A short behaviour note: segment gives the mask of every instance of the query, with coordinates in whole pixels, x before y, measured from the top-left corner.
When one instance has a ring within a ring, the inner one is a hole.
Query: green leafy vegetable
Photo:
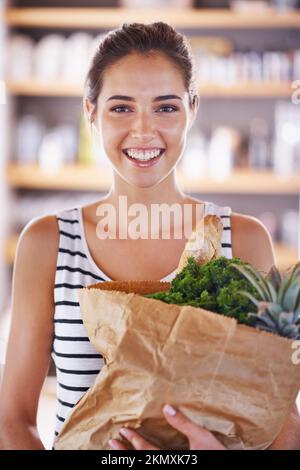
[[[253,310],[254,304],[251,299],[242,294],[241,291],[246,291],[250,294],[255,294],[256,290],[244,275],[231,265],[249,266],[239,258],[228,259],[224,257],[220,257],[203,265],[198,265],[194,257],[188,257],[188,263],[178,275],[174,278],[168,291],[144,295],[145,297],[163,301],[170,304],[189,305],[202,308],[228,316],[236,318],[239,323],[251,323],[251,319],[247,317],[248,312]]]

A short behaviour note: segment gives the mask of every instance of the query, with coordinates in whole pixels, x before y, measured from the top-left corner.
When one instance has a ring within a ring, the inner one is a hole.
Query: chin
[[[158,185],[162,180],[161,178],[157,179],[149,178],[145,178],[139,177],[141,178],[132,178],[126,181],[130,182],[128,183],[138,188],[144,189],[148,188],[152,188]]]
[[[123,174],[122,177],[128,184],[137,188],[145,189],[148,188],[152,188],[158,185],[164,180],[167,175],[168,174],[155,174],[157,175],[151,174],[146,174],[145,172],[143,175],[141,171],[141,174],[137,175],[131,175],[133,174],[127,175]]]

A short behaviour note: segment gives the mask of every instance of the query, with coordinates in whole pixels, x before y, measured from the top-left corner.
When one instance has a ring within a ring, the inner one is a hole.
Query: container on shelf
[[[250,123],[249,144],[249,163],[252,168],[265,169],[269,167],[270,162],[268,136],[268,126],[267,122],[263,119],[259,118],[253,118]]]
[[[208,147],[208,171],[211,178],[218,180],[225,180],[232,174],[235,157],[235,152],[239,142],[239,133],[235,129],[223,126],[225,127],[217,127],[213,132]]]
[[[297,8],[298,0],[271,0],[271,5],[276,9],[282,12],[283,11],[287,11],[292,10]]]
[[[292,176],[300,170],[300,108],[291,103],[280,102],[276,104],[275,111],[275,130],[273,162],[275,173],[285,178]]]
[[[299,241],[299,219],[298,214],[296,210],[289,210],[287,209],[284,213],[282,218],[281,229],[281,237],[284,244],[292,247],[297,248]]]
[[[35,42],[30,36],[23,34],[15,34],[8,39],[6,51],[6,58],[5,75],[12,80],[19,80],[30,79],[32,75],[34,59]]]
[[[16,134],[15,149],[15,156],[19,164],[30,164],[36,162],[38,153],[42,140],[44,132],[44,127],[40,120],[37,116],[33,115],[23,115],[19,120],[17,124]]]

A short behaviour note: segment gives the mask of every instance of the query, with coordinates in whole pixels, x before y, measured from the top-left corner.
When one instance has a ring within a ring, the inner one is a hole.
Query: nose
[[[137,113],[136,117],[133,122],[132,125],[131,133],[132,137],[140,140],[144,140],[146,141],[154,137],[155,133],[155,128],[153,120],[153,118],[150,113],[144,112],[139,112],[141,113]]]

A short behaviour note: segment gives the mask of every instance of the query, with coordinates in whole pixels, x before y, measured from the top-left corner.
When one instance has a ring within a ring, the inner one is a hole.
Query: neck
[[[173,171],[160,183],[157,186],[148,188],[140,188],[127,183],[115,171],[113,174],[113,183],[109,192],[104,199],[106,204],[112,205],[116,210],[114,222],[110,228],[112,232],[116,231],[118,233],[123,232],[127,234],[128,224],[135,216],[131,214],[128,216],[132,204],[142,204],[147,210],[137,214],[139,222],[152,237],[157,235],[161,236],[165,232],[169,233],[169,226],[173,235],[173,233],[180,230],[184,237],[188,238],[192,230],[203,217],[204,204],[201,200],[196,204],[192,203],[187,196],[182,192],[177,184],[175,171]],[[153,226],[152,211],[156,214],[157,208],[163,205],[163,213],[165,217],[155,218],[154,223],[158,224]],[[99,221],[98,219],[99,213],[95,220],[96,225]],[[125,216],[125,222],[120,216]],[[173,215],[173,206],[175,205]]]
[[[126,196],[128,206],[135,203],[139,203],[144,205],[148,208],[150,208],[151,204],[166,204],[170,205],[176,203],[182,204],[186,197],[177,184],[175,170],[173,170],[164,180],[154,187],[146,188],[142,188],[131,185],[124,180],[114,171],[113,178],[113,183],[107,198],[112,204],[117,205],[120,196]]]

